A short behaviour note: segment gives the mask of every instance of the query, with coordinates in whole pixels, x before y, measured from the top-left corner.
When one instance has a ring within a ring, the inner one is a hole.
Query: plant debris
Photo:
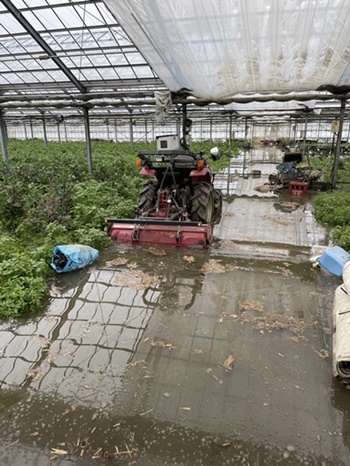
[[[264,307],[263,303],[257,300],[247,300],[243,301],[240,301],[239,304],[239,309],[242,310],[250,310],[258,312],[263,312],[264,308]]]
[[[50,347],[51,343],[52,342],[48,339],[42,336],[40,336],[41,343],[41,347],[44,349],[48,349]]]
[[[320,358],[324,359],[328,357],[329,357],[329,351],[325,350],[327,349],[322,349],[319,351],[318,352],[315,348],[314,350],[315,352]]]
[[[201,274],[205,275],[211,273],[222,273],[226,272],[226,269],[218,260],[210,259],[207,263],[206,262],[200,270]]]
[[[272,221],[270,222],[273,223],[285,226],[289,226],[294,224],[294,222],[293,221],[289,221],[281,220],[279,217],[277,218],[271,215],[264,215],[260,217],[264,220]]]
[[[149,247],[151,248],[146,249],[146,252],[148,252],[156,256],[165,256],[166,254],[166,252],[162,249],[158,249],[154,247]]]
[[[306,328],[306,325],[304,321],[296,319],[293,317],[281,314],[275,312],[262,315],[258,317],[254,317],[249,315],[249,311],[243,311],[240,318],[237,315],[237,318],[240,322],[251,323],[255,329],[262,331],[264,330],[277,329],[285,329],[290,331],[294,333],[300,337],[304,332]]]
[[[25,378],[32,379],[32,381],[36,381],[38,380],[45,374],[41,367],[37,367],[37,368],[28,371]]]
[[[151,344],[152,347],[157,347],[168,348],[169,350],[173,349],[177,348],[176,347],[169,343],[166,343],[162,341],[152,341]]]
[[[237,248],[237,243],[234,242],[234,241],[227,239],[220,241],[220,245],[219,247],[220,249],[229,250],[236,248]]]
[[[56,448],[52,448],[51,451],[53,454],[58,455],[67,455],[68,453],[68,451],[61,449]]]
[[[185,255],[184,257],[183,255],[183,260],[190,263],[194,263],[196,260],[193,256],[189,256]]]
[[[223,382],[221,378],[220,380],[216,375],[212,375],[212,376],[220,385],[224,383]]]
[[[254,328],[259,329],[286,329],[298,335],[302,334],[305,331],[306,325],[304,321],[295,319],[294,317],[288,316],[281,314],[275,313],[271,313],[254,318],[252,321]]]
[[[229,355],[225,361],[224,364],[223,364],[226,370],[232,370],[234,365],[234,359],[232,355]]]
[[[132,457],[132,453],[136,451],[137,450],[131,449],[131,451],[126,443],[125,445],[126,450],[120,450],[116,445],[115,447],[115,451],[113,452],[109,452],[101,447],[93,454],[92,459],[101,459],[105,458],[106,459],[110,459],[122,456],[123,455],[127,455],[131,458]]]
[[[115,280],[118,285],[124,285],[137,290],[145,290],[151,287],[161,283],[161,278],[156,276],[151,276],[142,272],[127,270],[121,275],[117,276]]]
[[[112,268],[116,267],[120,265],[124,265],[127,264],[128,260],[125,258],[117,258],[106,262],[106,267],[108,268]]]

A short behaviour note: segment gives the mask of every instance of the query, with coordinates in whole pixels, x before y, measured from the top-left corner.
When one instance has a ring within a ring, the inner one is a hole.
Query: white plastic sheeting
[[[324,85],[338,86],[350,84],[350,35],[350,0],[109,0],[104,0],[139,50],[170,90],[175,92],[185,88],[198,98],[221,102],[237,94],[301,92],[314,91]]]
[[[350,262],[347,262],[343,269],[343,284],[336,289],[333,305],[333,375],[336,377],[350,379]]]
[[[157,91],[156,93],[155,91],[156,108],[155,115],[157,123],[162,123],[165,119],[170,109],[172,104],[171,97],[171,93],[168,91]]]

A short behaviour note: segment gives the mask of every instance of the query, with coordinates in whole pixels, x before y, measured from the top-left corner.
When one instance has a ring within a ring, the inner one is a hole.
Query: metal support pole
[[[115,142],[118,142],[118,136],[117,125],[117,121],[115,118],[114,123],[115,138]]]
[[[92,160],[91,141],[90,132],[89,117],[89,113],[88,108],[84,107],[82,108],[83,112],[84,119],[85,135],[86,145],[87,157],[88,169],[89,173],[92,173]]]
[[[231,179],[230,173],[230,169],[232,153],[232,113],[231,111],[229,118],[229,153],[230,161],[228,166],[227,177],[227,195],[231,194],[230,193],[230,177]]]
[[[177,119],[176,122],[176,130],[177,134],[179,137],[180,140],[181,138],[181,132],[180,119]]]
[[[108,119],[106,123],[107,137],[108,142],[110,139],[109,123]]]
[[[133,148],[134,141],[133,134],[133,122],[131,117],[130,119],[130,140],[131,148]]]
[[[341,101],[341,105],[339,121],[339,131],[337,136],[336,153],[335,151],[334,164],[332,170],[332,187],[334,188],[336,187],[337,179],[337,175],[339,163],[340,154],[341,142],[343,126],[345,112],[345,108],[346,102],[343,98]]]
[[[61,143],[60,129],[60,125],[61,124],[57,123],[57,130],[58,138],[58,142]]]
[[[8,146],[8,129],[6,124],[4,120],[4,133],[6,146]]]
[[[32,142],[34,142],[34,139],[33,126],[32,120],[30,118],[30,129]]]
[[[147,122],[145,119],[145,141],[147,144],[148,140],[148,133]]]
[[[212,135],[213,137],[212,131],[213,127],[212,129],[212,118],[210,118],[210,133],[209,138],[211,143],[213,139]]]
[[[46,125],[45,119],[44,112],[41,112],[42,114],[43,133],[44,140],[45,146],[46,148],[48,144],[47,138]]]
[[[245,175],[246,163],[246,158],[247,144],[247,140],[248,126],[247,117],[245,120],[244,138],[244,149],[243,166],[243,175]],[[266,126],[265,128],[265,140],[266,138]]]
[[[8,155],[7,138],[6,125],[4,120],[2,111],[0,109],[0,140],[2,152],[3,160],[6,165],[9,162]]]
[[[186,148],[187,143],[186,138],[186,124],[187,112],[187,108],[186,104],[183,104],[182,107],[182,132],[183,144],[183,148]]]
[[[320,114],[319,119],[317,134],[317,142],[318,142],[320,138],[321,126],[321,116]]]
[[[305,155],[306,144],[306,140],[308,124],[308,115],[305,115],[304,135],[303,142],[302,156],[304,157]],[[307,159],[309,170],[310,168],[310,162],[309,151],[307,154]]]

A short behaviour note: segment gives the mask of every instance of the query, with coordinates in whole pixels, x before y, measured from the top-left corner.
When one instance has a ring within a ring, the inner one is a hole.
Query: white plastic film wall
[[[186,88],[197,98],[219,101],[237,94],[301,92],[314,91],[324,85],[340,86],[350,84],[349,58],[350,54],[350,0],[104,0],[127,33],[149,63],[172,92]]]

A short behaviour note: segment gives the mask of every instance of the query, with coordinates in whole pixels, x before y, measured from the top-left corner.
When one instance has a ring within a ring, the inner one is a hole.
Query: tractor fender
[[[140,176],[147,176],[156,177],[157,173],[157,171],[156,170],[144,167],[143,167],[139,173]]]
[[[204,182],[211,183],[212,181],[212,175],[211,170],[209,170],[206,166],[205,168],[198,170],[199,169],[193,170],[191,171],[189,176],[190,176],[192,184],[195,184]]]

